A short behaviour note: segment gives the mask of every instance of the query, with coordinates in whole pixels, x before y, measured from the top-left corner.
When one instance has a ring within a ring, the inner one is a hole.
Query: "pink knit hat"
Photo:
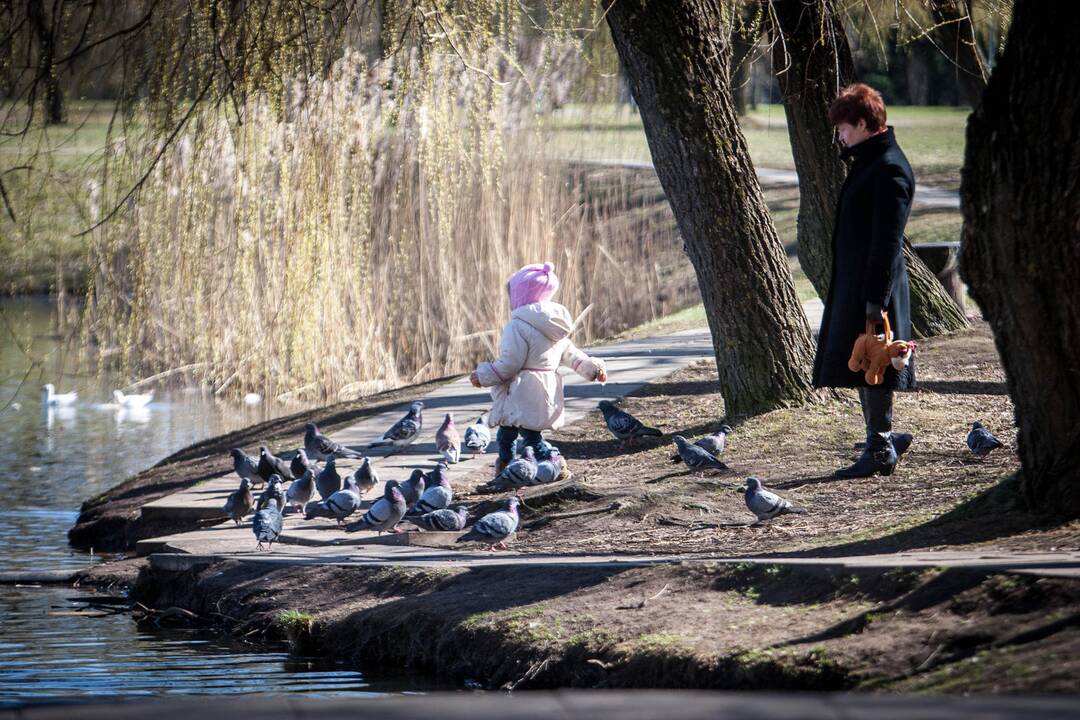
[[[554,271],[554,263],[546,262],[542,264],[533,264],[525,266],[512,275],[508,282],[510,301],[512,309],[528,304],[546,301],[553,297],[559,288],[559,280]]]

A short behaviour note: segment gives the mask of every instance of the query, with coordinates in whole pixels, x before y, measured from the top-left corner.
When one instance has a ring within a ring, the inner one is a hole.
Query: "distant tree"
[[[971,0],[929,0],[929,7],[934,23],[931,35],[935,44],[954,63],[957,84],[965,101],[974,108],[980,101],[989,73],[980,48],[971,17]]]

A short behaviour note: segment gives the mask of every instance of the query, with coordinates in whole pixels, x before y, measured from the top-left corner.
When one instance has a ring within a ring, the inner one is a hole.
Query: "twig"
[[[523,527],[530,530],[545,526],[553,521],[590,515],[601,514],[616,511],[621,507],[621,503],[616,501],[607,506],[599,508],[589,508],[578,510],[541,516],[525,524]]]
[[[662,595],[669,589],[670,583],[668,583],[658,592],[654,595],[641,601],[637,604],[616,606],[616,609],[622,610],[627,609],[642,609],[646,607],[649,602],[658,598]]]

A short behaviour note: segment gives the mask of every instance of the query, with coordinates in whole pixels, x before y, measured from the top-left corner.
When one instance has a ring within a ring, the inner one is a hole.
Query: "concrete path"
[[[721,692],[688,690],[562,690],[509,693],[440,693],[349,698],[315,698],[302,695],[225,697],[171,698],[148,702],[68,704],[0,711],[0,719],[61,720],[77,717],[83,720],[140,720],[151,714],[156,720],[232,720],[251,717],[261,720],[337,719],[374,720],[399,720],[436,717],[445,720],[653,720],[658,717],[667,720],[917,720],[975,718],[982,720],[1063,720],[1077,717],[1080,707],[1078,696],[929,696],[832,693]]]

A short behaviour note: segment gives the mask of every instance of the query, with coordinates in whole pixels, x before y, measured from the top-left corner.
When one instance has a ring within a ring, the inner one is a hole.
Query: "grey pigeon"
[[[325,461],[333,456],[345,458],[358,459],[363,458],[362,454],[334,441],[319,431],[315,423],[307,423],[305,427],[304,448],[309,457],[318,461]]]
[[[324,468],[320,471],[316,477],[315,482],[316,489],[321,499],[325,500],[342,488],[342,480],[336,468],[336,460],[332,456],[327,462]]]
[[[260,454],[257,470],[262,479],[268,481],[271,475],[276,474],[286,479],[294,479],[289,463],[271,453],[266,446],[260,446]]]
[[[380,441],[373,442],[368,446],[373,448],[390,445],[396,448],[406,447],[414,442],[421,433],[423,424],[422,414],[423,402],[416,401],[411,404],[407,414],[387,430]]]
[[[242,477],[239,488],[231,493],[227,498],[223,510],[234,521],[237,526],[241,525],[241,520],[252,510],[253,502],[253,496],[251,491],[252,481],[247,477]]]
[[[333,518],[340,524],[349,516],[360,508],[362,501],[355,482],[351,477],[346,480],[345,486],[322,501],[308,504],[305,511],[305,519],[311,519],[315,517]]]
[[[445,466],[439,465],[430,475],[431,481],[425,480],[426,488],[421,496],[412,507],[408,514],[424,514],[449,507],[453,497],[453,490]]]
[[[704,449],[696,445],[691,445],[680,434],[673,437],[678,449],[678,454],[680,458],[691,471],[703,472],[710,469],[723,470],[727,469],[726,465]]]
[[[230,452],[233,459],[233,468],[237,475],[243,479],[247,479],[253,484],[257,483],[262,484],[265,480],[259,473],[259,459],[249,455],[239,448],[233,448]]]
[[[365,457],[361,464],[353,473],[350,477],[355,481],[359,492],[362,496],[375,487],[378,483],[378,476],[374,468],[371,464],[370,458]]]
[[[537,469],[533,484],[539,485],[553,482],[561,476],[564,470],[565,462],[558,450],[554,449],[546,460],[541,461],[537,463]]]
[[[461,444],[461,437],[454,423],[453,417],[452,413],[447,413],[441,426],[436,432],[436,448],[448,463],[455,464],[460,460]]]
[[[374,530],[380,533],[385,532],[397,532],[396,526],[405,515],[407,507],[406,501],[400,490],[396,481],[391,480],[386,483],[383,497],[376,501],[360,519],[346,526],[346,532],[352,532],[362,530]]]
[[[318,472],[318,468],[315,462],[309,458],[306,452],[303,448],[299,448],[290,462],[290,470],[295,478],[300,478],[309,469]]]
[[[307,504],[311,499],[315,491],[315,475],[312,469],[309,468],[297,479],[292,482],[289,487],[286,496],[288,504],[302,512]]]
[[[424,530],[432,531],[455,532],[463,530],[468,520],[468,511],[462,506],[453,506],[455,507],[441,509],[419,515],[409,517],[409,522]]]
[[[745,500],[746,506],[757,518],[757,523],[761,523],[784,514],[803,514],[805,510],[792,504],[787,500],[766,489],[757,478],[751,477],[746,481]]]
[[[488,415],[484,414],[477,419],[476,423],[468,426],[465,431],[463,438],[464,447],[472,453],[474,457],[478,454],[484,454],[491,442],[491,428],[487,425]]]
[[[969,448],[974,455],[979,458],[984,458],[993,450],[1003,447],[1003,443],[1000,441],[981,424],[982,423],[977,421],[972,423],[972,428],[967,436],[966,441]]]
[[[705,450],[715,457],[719,458],[726,446],[726,436],[734,431],[729,425],[723,424],[716,433],[703,437],[693,443]],[[672,462],[676,463],[681,462],[681,456],[676,452],[672,457]]]
[[[483,489],[487,491],[499,491],[535,485],[538,468],[532,446],[525,446],[522,457],[512,461],[493,479],[486,484]]]
[[[516,531],[519,520],[518,510],[519,498],[514,495],[507,499],[503,510],[490,513],[480,518],[473,526],[469,532],[458,538],[456,542],[480,541],[490,544],[490,550],[506,549],[505,541]]]
[[[272,551],[272,545],[280,537],[283,527],[283,519],[275,498],[271,499],[266,507],[255,514],[252,525],[253,532],[258,542],[257,550],[263,550],[263,543],[267,543],[268,550]]]
[[[279,508],[284,508],[286,498],[281,476],[274,474],[268,480],[267,485],[258,498],[255,508],[256,512],[260,511],[265,508],[271,499],[276,500]]]
[[[426,479],[423,471],[419,469],[414,469],[409,477],[405,482],[400,484],[399,488],[409,507],[413,506],[417,502],[424,492],[426,488]]]
[[[611,401],[603,400],[598,403],[598,407],[603,413],[607,427],[612,434],[624,444],[632,444],[635,438],[645,436],[662,436],[662,431],[646,426],[628,413],[618,408]]]

